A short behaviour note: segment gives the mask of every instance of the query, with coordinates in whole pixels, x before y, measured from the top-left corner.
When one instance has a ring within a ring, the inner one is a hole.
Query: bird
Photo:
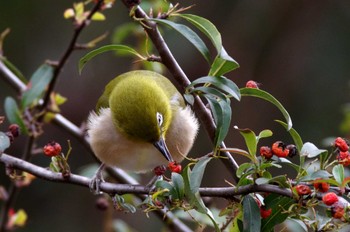
[[[102,163],[101,168],[105,165],[117,167],[130,172],[142,173],[153,170],[157,166],[165,165],[170,162],[174,161],[180,163],[187,155],[192,147],[198,132],[199,124],[190,106],[186,105],[183,97],[170,80],[157,72],[145,70],[136,70],[124,73],[111,80],[106,86],[104,92],[98,100],[95,111],[91,112],[88,118],[87,129],[91,147],[95,155]]]

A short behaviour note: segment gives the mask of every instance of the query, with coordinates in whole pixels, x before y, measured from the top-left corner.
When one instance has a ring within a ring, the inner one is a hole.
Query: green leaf
[[[300,181],[311,181],[317,179],[327,179],[331,176],[327,171],[323,170],[318,170],[318,171],[311,173],[301,178]]]
[[[186,26],[182,24],[178,24],[168,20],[162,19],[150,19],[155,22],[166,25],[170,27],[181,34],[183,36],[191,43],[192,43],[195,47],[203,56],[209,63],[210,61],[210,56],[209,51],[205,44],[202,40],[193,30]]]
[[[281,223],[286,220],[289,215],[288,212],[284,212],[290,207],[290,205],[294,203],[294,201],[292,198],[281,196],[277,194],[270,194],[264,199],[265,207],[268,209],[272,208],[272,212],[270,216],[270,217],[267,218],[262,220],[262,224],[261,231],[264,232],[268,232],[272,230],[276,225]]]
[[[288,126],[286,130],[290,130],[292,127],[292,121],[287,111],[279,101],[270,94],[269,93],[259,89],[249,88],[243,88],[241,89],[240,89],[242,97],[243,96],[250,96],[260,98],[265,100],[271,103],[277,107],[281,112],[285,118]]]
[[[180,200],[184,198],[185,190],[184,191],[185,187],[183,178],[180,174],[173,172],[172,171],[171,179],[174,186],[175,191],[177,192],[178,199],[180,199]]]
[[[254,198],[250,195],[246,195],[243,199],[243,232],[247,232],[260,231],[261,225],[261,221],[260,210]]]
[[[241,178],[243,174],[247,172],[249,170],[253,170],[254,165],[251,163],[244,163],[240,165],[239,166],[239,167],[236,172],[236,176],[239,178]]]
[[[194,96],[191,94],[185,94],[183,95],[185,99],[188,104],[193,105],[194,103]]]
[[[201,158],[200,159],[195,165],[192,170],[190,177],[190,181],[191,189],[192,192],[198,192],[204,173],[206,166],[208,163],[212,158],[213,157],[206,156]]]
[[[219,54],[222,48],[222,42],[221,35],[213,23],[212,23],[208,20],[202,17],[196,15],[188,14],[179,14],[175,15],[185,19],[189,22],[193,24],[195,26],[210,39],[216,49]]]
[[[220,232],[220,230],[211,212],[205,205],[199,193],[199,186],[201,182],[202,176],[203,178],[203,173],[207,163],[211,160],[211,157],[204,157],[197,163],[193,169],[194,171],[194,175],[189,166],[185,167],[182,173],[185,189],[185,194],[189,201],[191,206],[195,208],[196,210],[197,211],[208,216],[212,222],[215,229],[215,231]]]
[[[45,64],[43,64],[37,69],[31,77],[30,79],[30,83],[31,87],[24,92],[22,98],[22,108],[24,108],[30,106],[34,101],[39,99],[42,95],[53,77],[54,69],[51,65]]]
[[[308,232],[307,226],[304,223],[304,222],[298,219],[290,218],[288,218],[285,223],[286,223],[286,227],[287,227],[289,232]]]
[[[16,102],[12,97],[6,97],[4,105],[4,108],[6,115],[7,118],[11,123],[19,125],[20,129],[22,134],[27,135],[28,133],[28,131],[22,118],[21,115],[20,111]]]
[[[223,47],[219,54],[217,55],[213,63],[212,64],[208,75],[210,76],[214,76],[219,77],[217,76],[222,76],[227,73],[239,67],[239,65],[233,58],[228,55],[224,48]]]
[[[18,77],[23,83],[27,84],[28,81],[26,79],[20,70],[5,57],[4,57],[0,55],[0,59],[10,71],[14,73],[16,77]]]
[[[322,149],[318,149],[313,143],[307,142],[303,145],[303,146],[300,152],[300,156],[308,157],[309,158],[313,158],[318,156],[322,153],[327,152],[327,150]]]
[[[293,163],[289,160],[285,158],[277,158],[277,160],[284,164],[288,164],[287,165],[292,167],[293,168],[298,172],[300,171],[301,167],[298,165]]]
[[[338,182],[339,186],[343,183],[344,179],[344,169],[343,165],[339,164],[335,166],[334,166],[332,170],[332,173],[336,181]]]
[[[219,89],[223,90],[224,91],[239,101],[240,101],[241,97],[240,91],[236,84],[232,81],[229,79],[222,76],[218,77],[212,76],[204,76],[193,81],[187,88],[188,89],[192,88],[193,87],[198,84],[209,84],[213,85]]]
[[[256,156],[257,144],[257,139],[256,135],[252,130],[248,129],[239,129],[237,128],[244,139],[249,152],[252,158]]]
[[[258,141],[262,138],[267,138],[272,136],[273,134],[274,133],[270,130],[266,129],[262,131],[261,131],[257,137],[257,141]]]
[[[81,73],[82,70],[88,61],[89,61],[96,56],[102,53],[110,51],[114,51],[123,52],[134,55],[138,57],[143,60],[146,59],[141,55],[138,52],[132,48],[128,46],[122,45],[106,45],[91,51],[82,57],[79,61],[79,66],[78,64],[79,69],[79,73]]]
[[[216,89],[211,87],[201,86],[194,88],[191,91],[191,93],[197,93],[195,94],[200,95],[201,93],[208,94],[223,100],[226,100],[227,97],[223,93]]]
[[[215,122],[217,127],[216,129],[215,140],[214,145],[215,143],[215,147],[218,147],[225,138],[229,130],[231,119],[232,113],[229,99],[224,100],[216,98],[211,95],[206,94],[203,96],[207,99],[212,111]]]
[[[0,133],[0,156],[10,145],[10,140],[9,138],[5,133],[1,132]]]
[[[217,51],[217,55],[214,61],[211,66],[209,73],[210,76],[221,76],[228,72],[233,70],[239,67],[239,64],[231,57],[227,53],[223,47],[222,42],[221,35],[213,23],[206,19],[195,15],[187,14],[178,14],[177,16],[181,17],[185,19],[196,27],[210,39],[214,46]]]
[[[274,120],[283,126],[288,131],[291,136],[298,151],[300,152],[302,148],[303,144],[303,142],[298,132],[293,128],[291,128],[288,130],[288,125],[284,122],[279,120]]]
[[[97,13],[94,13],[91,19],[91,20],[96,21],[103,21],[107,18],[104,16],[105,15],[99,12],[95,12]]]

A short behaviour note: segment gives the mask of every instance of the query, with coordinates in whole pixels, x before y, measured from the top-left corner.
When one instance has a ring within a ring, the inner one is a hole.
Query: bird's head
[[[172,158],[166,146],[164,139],[172,119],[172,112],[169,98],[162,88],[157,84],[155,80],[144,78],[125,78],[118,83],[111,92],[109,100],[109,104],[112,114],[113,122],[117,130],[119,131],[129,138],[135,140],[152,143],[164,155],[167,160],[171,161]]]

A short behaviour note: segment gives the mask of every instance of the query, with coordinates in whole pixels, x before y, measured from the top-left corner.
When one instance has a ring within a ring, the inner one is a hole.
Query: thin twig
[[[72,38],[66,50],[62,56],[54,70],[53,77],[49,85],[45,95],[43,104],[40,106],[42,111],[44,109],[48,106],[50,100],[50,96],[54,89],[59,75],[63,67],[68,59],[72,53],[76,48],[77,40],[82,31],[89,23],[93,15],[100,9],[103,2],[103,0],[99,0],[95,5],[85,20],[77,27],[76,27]]]

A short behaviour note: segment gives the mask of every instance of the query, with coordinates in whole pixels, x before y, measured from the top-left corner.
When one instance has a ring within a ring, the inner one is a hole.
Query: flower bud
[[[299,185],[295,186],[295,189],[299,196],[305,195],[309,195],[311,192],[311,190],[309,186],[301,184],[302,185]]]

